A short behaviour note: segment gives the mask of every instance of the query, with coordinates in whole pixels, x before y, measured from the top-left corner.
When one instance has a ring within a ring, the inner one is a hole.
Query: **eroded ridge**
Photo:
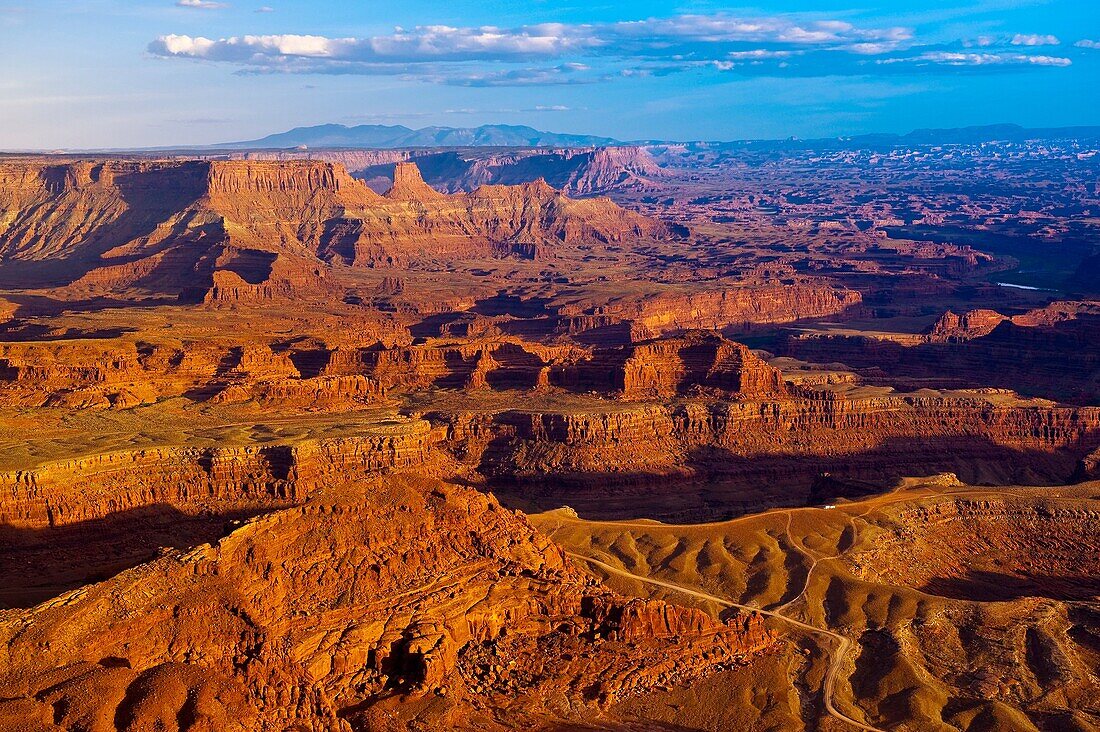
[[[719,623],[700,611],[617,596],[590,581],[521,517],[473,490],[424,478],[393,478],[326,494],[247,522],[211,544],[175,552],[33,608],[0,614],[0,657],[4,667],[0,721],[61,727],[150,727],[185,716],[194,725],[223,729],[369,729],[410,714],[450,728],[512,728],[562,714],[595,715],[615,702],[742,664],[774,643],[775,635],[751,612]],[[482,715],[495,709],[495,723]]]

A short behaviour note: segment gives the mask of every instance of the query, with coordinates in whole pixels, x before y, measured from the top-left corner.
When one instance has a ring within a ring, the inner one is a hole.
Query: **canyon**
[[[0,156],[0,730],[613,730],[1087,730],[1099,727],[1097,521],[1100,512],[1100,304],[1086,274],[1094,253],[1095,157],[1052,143],[961,144],[946,151],[904,140],[887,152],[841,146],[593,143],[560,146],[361,149],[218,149],[175,154]],[[1017,212],[1019,190],[1031,192],[1034,211]]]
[[[6,213],[0,232],[0,253],[9,261],[26,265],[26,271],[85,268],[84,275],[64,284],[79,294],[136,289],[187,296],[206,285],[189,283],[221,277],[219,288],[232,283],[266,287],[271,293],[288,286],[287,294],[322,287],[322,262],[335,260],[352,267],[404,263],[412,256],[515,255],[533,259],[558,253],[545,247],[553,240],[563,247],[620,241],[624,236],[660,235],[661,226],[602,201],[570,201],[538,181],[515,188],[481,187],[469,195],[445,197],[424,184],[414,164],[398,164],[392,188],[382,197],[350,177],[344,168],[325,163],[251,163],[247,162],[119,163],[49,165],[12,163],[0,171],[0,200]]]
[[[484,184],[518,184],[541,178],[569,195],[589,195],[627,190],[657,192],[666,172],[646,149],[635,146],[601,146],[588,148],[567,147],[508,150],[493,149],[431,150],[339,150],[325,149],[307,152],[285,151],[250,151],[231,155],[248,160],[321,160],[340,164],[380,193],[387,189],[397,165],[408,162],[417,165],[429,183],[446,192],[472,191]]]

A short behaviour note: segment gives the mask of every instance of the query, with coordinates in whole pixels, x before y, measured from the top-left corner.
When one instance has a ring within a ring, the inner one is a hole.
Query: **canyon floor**
[[[0,730],[697,730],[1100,730],[1100,291],[1095,157],[1052,145],[1036,151],[982,146],[869,153],[698,144],[585,150],[397,151],[113,157],[0,157]]]

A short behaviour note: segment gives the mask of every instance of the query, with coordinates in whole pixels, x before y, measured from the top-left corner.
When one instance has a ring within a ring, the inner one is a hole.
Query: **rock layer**
[[[515,256],[530,258],[553,257],[581,244],[603,244],[668,234],[662,224],[625,211],[606,200],[572,201],[540,181],[515,187],[485,186],[467,195],[445,196],[426,186],[413,164],[401,164],[395,187],[385,199],[351,177],[342,166],[321,162],[192,161],[188,162],[111,162],[56,164],[9,162],[0,166],[0,257],[17,262],[24,279],[31,274],[44,283],[69,283],[81,294],[132,289],[183,294],[187,299],[252,300],[291,295],[315,297],[326,293],[323,259],[361,266],[401,263],[424,258]]]
[[[390,470],[430,470],[442,456],[433,447],[439,441],[430,424],[422,420],[410,420],[403,424],[378,428],[361,436],[315,441],[302,444],[232,448],[165,448],[111,454],[48,464],[35,469],[0,474],[0,524],[28,528],[56,526],[106,517],[114,513],[162,503],[178,507],[220,505],[229,509],[241,504],[275,505],[299,501],[334,479],[342,481]]]
[[[369,491],[335,492],[252,521],[213,544],[174,553],[29,610],[0,612],[0,724],[13,719],[40,729],[143,729],[338,730],[395,728],[404,718],[447,728],[504,729],[595,713],[602,706],[674,683],[684,683],[734,666],[774,642],[757,615],[736,615],[721,624],[700,611],[620,598],[595,585],[522,518],[472,490],[421,479],[392,479],[372,484]],[[510,708],[489,723],[479,710]]]
[[[841,362],[880,383],[947,388],[1001,387],[1028,394],[1088,405],[1100,405],[1100,351],[1094,346],[1100,338],[1100,307],[1093,301],[1060,301],[1010,317],[986,310],[958,315],[948,312],[927,333],[896,340],[874,336],[833,334],[826,331],[790,333],[775,346],[779,353],[814,362]]]
[[[766,364],[743,345],[725,339],[713,333],[691,332],[684,336],[646,341],[630,346],[608,349],[596,349],[591,357],[560,368],[550,378],[550,383],[579,391],[597,391],[603,393],[617,393],[627,399],[662,398],[688,394],[708,394],[733,398],[782,398],[787,392],[782,373]]]
[[[476,456],[482,469],[500,481],[499,490],[518,494],[548,509],[566,504],[586,514],[603,518],[634,518],[640,501],[651,515],[688,519],[718,510],[728,515],[780,505],[800,505],[810,498],[815,479],[823,473],[861,482],[857,495],[882,490],[903,476],[955,471],[968,480],[1004,484],[1062,483],[1073,478],[1081,460],[1100,443],[1100,410],[1093,408],[999,406],[979,397],[903,396],[852,398],[820,395],[815,398],[801,396],[770,402],[757,400],[702,402],[694,401],[678,405],[641,405],[568,412],[511,410],[496,415],[487,421],[451,416],[450,438],[464,456]]]
[[[396,177],[392,169],[406,162],[414,162],[434,187],[452,193],[472,191],[485,184],[514,185],[532,182],[540,178],[569,195],[582,196],[629,190],[642,191],[655,188],[666,174],[646,149],[634,145],[592,148],[547,148],[485,151],[473,150],[450,151],[396,150],[319,150],[306,153],[290,152],[249,152],[242,156],[252,160],[285,160],[306,159],[323,160],[340,164],[371,185],[381,185],[381,181]]]

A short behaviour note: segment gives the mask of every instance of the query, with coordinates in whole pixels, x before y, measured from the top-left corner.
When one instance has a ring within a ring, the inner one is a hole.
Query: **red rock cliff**
[[[71,729],[82,719],[98,719],[96,730],[157,729],[159,719],[189,718],[211,730],[283,730],[288,722],[311,732],[372,728],[372,720],[424,714],[421,703],[447,695],[446,713],[431,724],[440,728],[485,729],[479,710],[513,708],[491,728],[513,729],[592,712],[600,705],[663,687],[679,685],[733,666],[775,641],[758,616],[741,614],[722,624],[696,610],[623,599],[603,589],[567,562],[562,552],[521,517],[471,489],[419,479],[390,479],[347,491],[336,489],[305,504],[257,518],[217,541],[186,552],[170,551],[156,560],[34,608],[0,615],[0,719],[46,720]],[[407,707],[385,705],[395,691],[406,695]]]

